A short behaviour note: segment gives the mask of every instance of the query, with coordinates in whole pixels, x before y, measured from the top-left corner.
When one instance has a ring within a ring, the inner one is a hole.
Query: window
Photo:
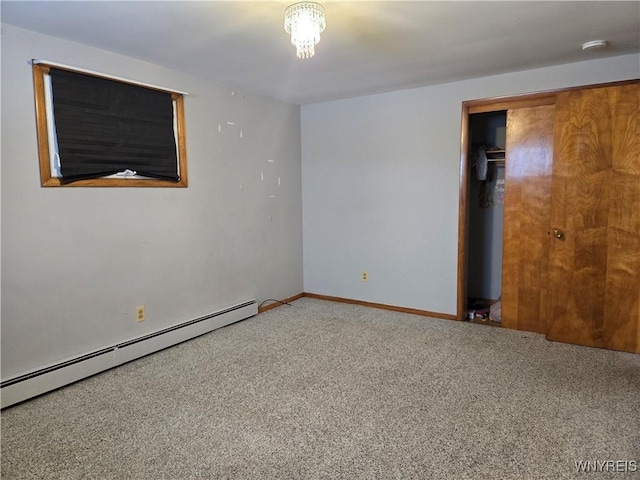
[[[187,176],[184,125],[184,94],[146,86],[42,62],[34,62],[33,67],[41,179],[42,186],[102,186],[187,187]]]

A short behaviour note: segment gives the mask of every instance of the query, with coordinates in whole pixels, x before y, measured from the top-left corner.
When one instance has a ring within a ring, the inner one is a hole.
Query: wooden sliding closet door
[[[549,249],[549,323],[547,338],[551,340],[640,353],[640,86],[636,84],[596,88],[560,93],[557,98],[552,187],[551,230],[553,234]]]
[[[554,105],[512,109],[507,111],[504,216],[502,289],[502,323],[505,327],[542,333],[546,331],[547,272],[549,239],[548,232],[550,205],[551,177],[553,158]]]

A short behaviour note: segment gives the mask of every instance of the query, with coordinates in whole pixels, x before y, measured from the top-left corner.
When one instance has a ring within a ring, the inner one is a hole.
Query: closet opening
[[[554,115],[557,92],[541,92],[510,97],[466,101],[462,103],[459,216],[458,221],[458,277],[457,320],[518,329],[543,332],[545,327],[540,321],[541,313],[546,307],[544,303],[549,220],[549,192],[552,161]],[[486,176],[483,164],[486,156]]]
[[[506,138],[507,110],[501,110],[468,115],[468,134],[469,142],[467,154],[470,160],[468,164],[468,201],[466,305],[465,320],[488,325],[499,326],[501,321],[502,267],[503,244]]]

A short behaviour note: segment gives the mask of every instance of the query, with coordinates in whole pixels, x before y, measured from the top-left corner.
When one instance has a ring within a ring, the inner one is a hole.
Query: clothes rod
[[[104,78],[114,80],[131,84],[163,91],[170,93],[174,93],[186,96],[188,96],[188,93],[164,87],[128,79],[99,72],[54,62],[38,59],[32,59],[32,64],[37,65],[46,65],[52,67],[56,67],[80,73],[87,74]]]

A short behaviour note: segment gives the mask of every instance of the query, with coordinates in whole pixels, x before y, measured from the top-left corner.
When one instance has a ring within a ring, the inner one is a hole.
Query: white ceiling
[[[434,84],[538,67],[640,52],[640,2],[582,1],[578,2],[386,1],[324,1],[327,15],[327,27],[312,59],[299,60],[283,28],[283,11],[291,1],[3,1],[1,7],[2,22],[107,50],[234,86],[251,92],[302,104]],[[607,39],[611,45],[605,50],[583,52],[580,44],[593,39]]]

